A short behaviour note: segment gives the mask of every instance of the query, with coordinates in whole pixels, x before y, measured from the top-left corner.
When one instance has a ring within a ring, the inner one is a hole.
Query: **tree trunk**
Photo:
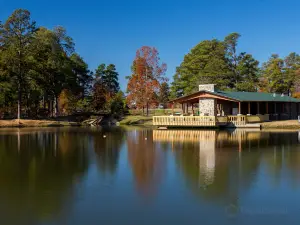
[[[58,109],[57,104],[58,106],[57,102],[57,98],[55,95],[53,104],[54,106],[53,105],[54,111],[54,117],[57,117]]]
[[[144,107],[143,105],[142,112],[143,117],[144,115]]]
[[[50,100],[47,100],[47,109],[48,113],[47,117],[50,117],[51,116],[50,105]]]
[[[50,117],[53,117],[53,101],[51,100],[49,100],[49,107],[50,113]]]
[[[56,95],[54,99],[55,109],[54,107],[55,113],[55,117],[59,116],[59,107],[58,98]]]
[[[18,103],[18,108],[17,119],[21,119],[21,96],[22,98],[20,83],[18,86],[18,100],[17,105]]]
[[[147,101],[146,109],[147,117],[149,116],[149,105]]]
[[[43,108],[45,111],[46,107],[45,95],[43,97]]]

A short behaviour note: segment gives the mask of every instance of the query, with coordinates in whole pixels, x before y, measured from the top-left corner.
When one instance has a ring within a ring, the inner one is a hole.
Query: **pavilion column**
[[[188,114],[189,112],[189,103],[188,102],[186,103],[187,111],[186,113]]]
[[[266,102],[266,114],[269,114],[269,111],[268,102]]]
[[[200,116],[200,98],[198,98],[198,116]]]
[[[194,103],[192,103],[192,113],[194,116]]]
[[[277,113],[277,104],[278,103],[274,102],[274,112],[276,120],[278,120]]]
[[[172,115],[174,115],[174,101],[172,104]]]
[[[260,114],[260,109],[259,106],[260,108],[260,103],[258,101],[257,103],[257,114]]]
[[[290,101],[289,106],[289,111],[290,119],[292,119],[292,103]]]
[[[241,102],[239,102],[238,105],[238,113],[241,114]]]
[[[249,101],[248,103],[248,113],[250,116],[251,112],[251,108],[250,107],[251,103]]]
[[[181,103],[182,107],[182,112],[184,115],[184,105],[185,104]]]

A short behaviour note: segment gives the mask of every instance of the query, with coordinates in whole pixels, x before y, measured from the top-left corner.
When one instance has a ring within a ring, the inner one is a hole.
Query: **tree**
[[[118,79],[119,74],[116,72],[116,68],[114,64],[110,64],[107,66],[104,64],[100,64],[96,70],[95,73],[96,80],[101,80],[106,87],[108,92],[109,92],[111,97],[117,93],[120,89]]]
[[[173,99],[178,98],[184,95],[184,93],[185,85],[181,81],[181,77],[179,73],[180,72],[176,72],[174,76],[173,77],[173,81],[171,85],[170,98]],[[177,67],[177,71],[179,70]]]
[[[224,44],[226,49],[226,57],[228,61],[228,65],[232,73],[231,80],[231,88],[233,88],[237,86],[239,81],[239,77],[240,75],[238,69],[237,69],[239,62],[240,57],[239,56],[237,53],[237,46],[238,40],[241,35],[237,33],[232,33],[227,36],[226,36],[224,40]]]
[[[21,115],[21,110],[22,92],[26,85],[25,85],[29,78],[28,75],[30,68],[31,62],[31,58],[30,45],[33,40],[34,34],[36,31],[36,27],[35,22],[31,20],[30,13],[28,10],[20,9],[16,9],[13,13],[7,20],[0,28],[0,44],[3,54],[1,59],[6,66],[6,68],[17,89],[18,95],[18,109],[17,118],[20,119]]]
[[[166,80],[164,76],[167,68],[166,64],[160,62],[159,54],[156,48],[152,47],[144,46],[137,50],[135,59],[134,59],[132,67],[132,75],[128,77],[129,81],[128,80],[127,90],[128,94],[127,97],[127,101],[131,107],[143,108],[147,108],[147,117],[149,114],[149,108],[153,105],[157,104],[155,96],[155,93],[159,91],[160,83]]]
[[[102,78],[104,83],[106,86],[111,97],[118,93],[118,92],[120,89],[118,80],[118,76],[119,76],[118,72],[116,72],[116,68],[114,64],[110,64],[107,66]]]
[[[83,99],[85,95],[88,95],[91,88],[92,77],[92,73],[88,68],[88,64],[84,61],[82,57],[76,53],[74,53],[70,56],[70,60],[72,72],[70,77],[68,81],[67,79],[67,84],[69,85],[69,89],[71,89],[74,93],[75,94],[80,95],[81,99]]]
[[[125,103],[124,98],[125,100],[124,93],[121,91],[119,91],[119,92],[115,94],[109,105],[110,105],[110,113],[114,115],[120,115],[124,114],[125,108]]]
[[[237,83],[235,83],[235,89],[238,91],[244,91],[253,92],[257,91],[259,67],[258,66],[259,62],[253,58],[251,54],[243,53],[241,53],[238,58],[238,63],[236,67],[236,71],[238,75]]]
[[[286,81],[288,90],[289,93],[294,92],[300,92],[300,57],[297,53],[293,52],[292,51],[284,60],[285,66],[284,70],[285,76]]]
[[[261,82],[261,86],[265,91],[269,92],[273,92],[286,93],[288,90],[288,86],[286,80],[284,76],[284,60],[281,59],[277,54],[273,54],[269,60],[265,63],[263,65],[262,69]]]
[[[96,82],[93,87],[93,98],[92,100],[93,104],[93,108],[97,111],[105,110],[107,107],[107,103],[108,93],[106,87],[102,81],[100,80]]]
[[[81,81],[79,76],[77,78],[78,68],[72,68],[72,65],[76,64],[75,59],[78,59],[76,55],[70,58],[74,50],[74,44],[71,38],[66,34],[66,30],[62,27],[57,27],[52,31],[45,28],[40,28],[35,37],[35,41],[33,45],[35,72],[35,79],[43,90],[44,100],[48,100],[48,107],[53,117],[53,110],[55,116],[59,114],[59,107],[58,98],[63,89],[67,88],[73,90],[79,87]]]
[[[196,46],[185,56],[183,61],[179,67],[177,67],[175,75],[174,74],[171,90],[171,94],[172,98],[180,97],[185,94],[189,94],[198,91],[198,85],[211,83],[216,84],[217,88],[223,90],[248,91],[255,91],[258,80],[258,61],[253,58],[253,56],[244,52],[238,53],[237,48],[238,41],[240,34],[236,33],[232,33],[225,37],[224,41],[220,41],[215,39],[202,41]]]
[[[169,86],[167,82],[163,82],[160,86],[159,97],[159,101],[162,105],[163,103],[163,105],[165,108],[169,100],[170,90]]]
[[[115,111],[114,111],[116,107],[111,105],[116,103],[117,99],[119,99],[120,95],[117,96],[116,95],[118,94],[120,88],[119,86],[118,77],[118,73],[116,72],[116,68],[114,64],[111,64],[107,66],[104,64],[100,64],[96,70],[95,73],[95,81],[93,93],[93,97],[94,107],[97,111],[102,110],[107,110],[111,112],[111,113],[115,113]]]
[[[198,91],[198,85],[212,83],[216,84],[217,88],[225,90],[229,88],[230,82],[230,69],[228,65],[225,53],[225,45],[219,40],[214,39],[212,40],[206,40],[201,42],[192,49],[188,54],[184,56],[184,60],[178,68],[177,66],[176,73],[172,85],[172,96],[180,97],[180,95],[194,93],[192,92]]]

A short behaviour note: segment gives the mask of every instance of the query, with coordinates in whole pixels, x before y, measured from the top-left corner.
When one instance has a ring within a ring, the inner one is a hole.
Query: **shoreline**
[[[47,120],[42,120],[22,119],[18,120],[17,118],[12,120],[0,120],[0,128],[11,128],[34,127],[76,127],[87,126],[82,123],[78,122],[67,121]],[[287,120],[283,121],[279,121],[265,122],[261,123],[261,130],[300,130],[300,123],[296,120]],[[152,117],[140,116],[125,116],[119,123],[120,126],[130,126],[134,127],[135,126],[149,128],[154,128],[152,121]]]
[[[82,124],[78,122],[61,121],[51,120],[37,120],[27,119],[23,119],[17,120],[19,119],[14,119],[12,120],[0,120],[0,128],[13,128],[32,127],[57,127],[78,126],[82,126]]]

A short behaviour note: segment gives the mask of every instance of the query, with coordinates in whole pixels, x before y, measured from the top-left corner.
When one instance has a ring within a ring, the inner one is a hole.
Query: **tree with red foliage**
[[[144,46],[137,50],[135,59],[134,59],[132,67],[132,75],[128,77],[129,81],[128,80],[127,90],[128,94],[126,99],[129,107],[133,108],[134,107],[140,109],[142,108],[144,113],[144,108],[148,109],[147,110],[147,117],[149,114],[149,108],[158,105],[157,95],[158,91],[159,93],[160,83],[166,81],[165,74],[167,67],[166,63],[161,63],[157,49],[153,47]]]

